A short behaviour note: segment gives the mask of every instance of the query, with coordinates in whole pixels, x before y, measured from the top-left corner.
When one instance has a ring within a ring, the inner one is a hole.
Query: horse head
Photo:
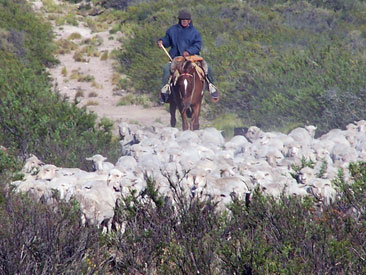
[[[178,96],[180,97],[182,104],[185,108],[189,108],[192,103],[192,99],[194,94],[196,76],[195,74],[195,70],[193,66],[191,61],[184,61],[177,69],[178,74],[177,75],[175,81],[175,85],[177,88]]]

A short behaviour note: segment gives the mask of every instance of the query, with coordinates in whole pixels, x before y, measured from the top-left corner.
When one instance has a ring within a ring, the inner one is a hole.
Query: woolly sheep
[[[114,166],[112,163],[108,162],[106,162],[107,158],[99,154],[97,154],[87,158],[85,159],[92,162],[94,171],[101,172],[107,172],[115,167]]]

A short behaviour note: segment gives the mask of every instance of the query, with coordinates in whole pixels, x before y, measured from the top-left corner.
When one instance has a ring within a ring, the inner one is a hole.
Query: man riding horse
[[[178,56],[186,57],[192,55],[199,55],[201,50],[202,42],[201,34],[193,25],[191,18],[191,14],[185,10],[181,10],[178,14],[179,23],[169,28],[164,37],[158,40],[158,47],[162,48],[167,47],[171,47],[169,53],[172,59]],[[170,86],[169,80],[171,75],[171,63],[169,63],[164,66],[163,71],[162,87],[160,97],[160,102],[165,103],[168,101]],[[219,96],[218,90],[213,83],[214,82],[211,69],[207,65],[207,77],[206,79],[212,100],[217,100]]]

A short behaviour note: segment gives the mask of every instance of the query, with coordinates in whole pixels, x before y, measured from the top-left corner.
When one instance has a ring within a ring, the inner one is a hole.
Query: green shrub
[[[51,65],[57,63],[52,54],[54,47],[52,40],[53,37],[51,25],[42,21],[33,13],[31,8],[27,2],[22,0],[17,1],[7,0],[0,1],[0,29],[6,30],[10,35],[8,42],[12,44],[17,51],[16,55],[22,62],[26,62],[42,71],[42,65]]]
[[[96,115],[88,114],[86,109],[79,109],[74,105],[62,100],[58,94],[52,92],[46,74],[41,75],[5,54],[0,53],[1,66],[0,71],[0,94],[1,98],[0,119],[0,125],[3,130],[0,134],[0,143],[7,147],[15,148],[23,158],[29,153],[33,153],[46,162],[61,166],[78,166],[87,169],[86,157],[91,155],[96,151],[105,151],[105,156],[110,154],[106,152],[111,150],[110,159],[115,159],[119,156],[118,144],[112,140],[111,128],[109,123],[96,123]]]
[[[17,173],[17,172],[21,170],[22,164],[22,162],[14,156],[14,154],[7,152],[7,150],[3,151],[5,150],[0,149],[0,182],[8,180],[11,178],[13,180],[17,180],[22,178],[21,174]]]

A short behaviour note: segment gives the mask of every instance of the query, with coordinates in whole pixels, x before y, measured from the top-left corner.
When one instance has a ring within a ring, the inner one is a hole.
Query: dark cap
[[[183,20],[191,20],[191,14],[186,10],[180,10],[178,15],[178,19]]]

